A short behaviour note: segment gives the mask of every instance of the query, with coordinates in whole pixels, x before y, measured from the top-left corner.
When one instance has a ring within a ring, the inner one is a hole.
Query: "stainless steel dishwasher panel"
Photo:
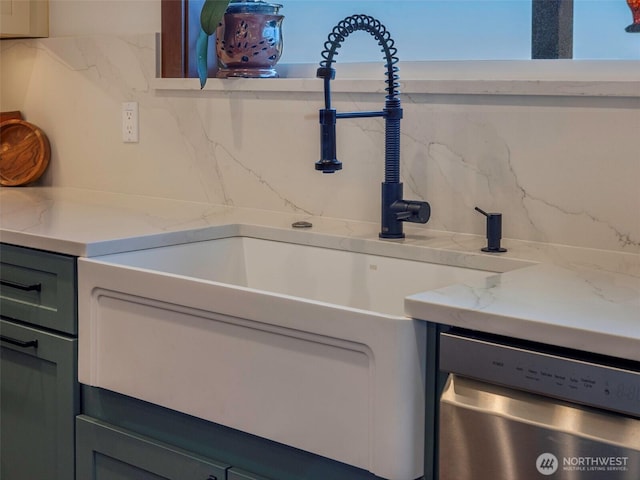
[[[638,480],[640,476],[640,419],[560,401],[543,396],[487,383],[452,374],[448,379],[440,403],[439,464],[440,480],[582,480]]]

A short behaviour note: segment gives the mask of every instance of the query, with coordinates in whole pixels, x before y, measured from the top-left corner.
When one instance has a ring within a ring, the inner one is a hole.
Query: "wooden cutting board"
[[[5,112],[0,112],[0,123],[10,119],[18,119],[22,120],[23,118],[20,111],[9,111]]]
[[[0,123],[0,185],[7,186],[19,186],[28,184],[38,179],[44,172],[49,164],[50,156],[50,144],[44,132],[36,126],[23,120],[14,118]]]

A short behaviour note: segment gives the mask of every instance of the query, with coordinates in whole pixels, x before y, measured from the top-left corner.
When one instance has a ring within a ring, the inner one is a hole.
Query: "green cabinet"
[[[271,479],[222,462],[218,462],[175,446],[86,415],[79,415],[76,420],[77,443],[76,450],[76,479],[89,480],[265,480]]]
[[[80,393],[77,381],[77,352],[76,277],[75,258],[0,243],[0,479],[5,480],[43,479],[60,480],[73,480],[75,476],[75,419],[80,407]]]
[[[0,452],[1,466],[0,477],[4,480],[44,479],[70,480],[74,479],[74,417],[79,409],[79,395],[76,379],[77,339],[56,334],[2,319],[0,323],[1,344],[0,349]]]
[[[215,480],[382,480],[370,472],[278,443],[124,395],[104,389],[82,385],[82,415],[78,417],[76,433],[77,480],[108,480],[124,478],[139,479],[195,479],[210,480],[207,475],[219,475],[208,470],[212,465],[226,468],[226,476],[221,476]],[[118,468],[125,472],[137,472],[127,477],[118,477],[114,471]],[[197,476],[187,475],[191,471],[199,472]]]
[[[229,466],[215,462],[178,448],[106,423],[81,414],[77,419],[77,479],[89,480],[226,480],[226,473]]]

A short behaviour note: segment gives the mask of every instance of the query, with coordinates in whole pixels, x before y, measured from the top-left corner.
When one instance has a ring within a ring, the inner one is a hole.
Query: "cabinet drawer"
[[[167,480],[226,480],[227,465],[220,464],[178,448],[126,430],[85,415],[79,415],[76,420],[76,477],[85,480],[118,480],[122,479]]]
[[[77,333],[76,264],[76,259],[73,257],[4,244],[0,244],[0,312],[2,316],[74,335]]]

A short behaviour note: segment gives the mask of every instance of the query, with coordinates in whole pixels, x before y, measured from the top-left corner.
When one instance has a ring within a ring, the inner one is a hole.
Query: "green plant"
[[[225,13],[228,6],[231,0],[205,0],[201,12],[200,17],[201,29],[196,43],[197,69],[200,81],[201,89],[205,86],[208,75],[208,60],[207,62],[209,37],[214,34]]]

